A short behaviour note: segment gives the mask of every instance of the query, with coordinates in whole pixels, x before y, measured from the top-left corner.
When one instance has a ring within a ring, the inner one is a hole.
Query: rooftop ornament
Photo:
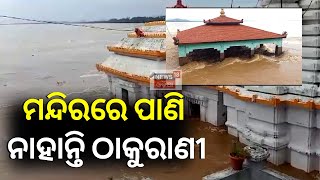
[[[141,29],[137,28],[135,28],[135,32],[138,38],[139,37],[145,37],[144,33]]]
[[[220,13],[220,17],[225,17],[225,12],[223,8],[222,8]]]
[[[177,2],[175,6],[172,7],[174,8],[187,8],[187,6],[183,5],[182,0],[177,0]]]
[[[221,9],[220,14],[221,15],[217,17],[212,19],[206,20],[204,20],[204,23],[207,25],[219,25],[217,24],[225,25],[229,24],[240,25],[238,24],[243,23],[243,19],[239,20],[227,17],[225,14],[225,13],[224,9]]]

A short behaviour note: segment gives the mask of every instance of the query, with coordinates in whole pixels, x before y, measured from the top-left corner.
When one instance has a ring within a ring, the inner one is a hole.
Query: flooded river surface
[[[284,54],[278,57],[271,57],[259,54],[255,54],[253,58],[249,58],[229,57],[220,62],[214,62],[211,60],[195,60],[183,66],[179,66],[178,61],[178,47],[174,45],[170,38],[167,42],[167,68],[172,69],[178,69],[182,70],[183,76],[183,85],[301,85],[302,81],[302,65],[301,50],[297,47],[291,47],[296,49],[289,49],[284,44]],[[296,38],[288,40],[291,41],[300,41]],[[300,46],[296,44],[292,46]]]

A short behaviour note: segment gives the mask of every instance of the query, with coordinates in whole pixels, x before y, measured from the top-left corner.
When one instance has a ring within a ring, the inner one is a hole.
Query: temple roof
[[[130,81],[140,82],[149,84],[150,80],[150,70],[165,69],[166,64],[164,60],[166,59],[165,44],[166,30],[165,21],[155,21],[153,22],[149,22],[144,24],[144,26],[135,28],[132,32],[128,34],[128,37],[124,38],[117,43],[106,47],[112,53],[111,53],[103,63],[97,63],[96,66],[97,70],[110,74],[114,75],[121,78],[130,79]],[[135,30],[138,29],[143,33],[143,36],[137,37]],[[150,59],[154,61],[150,61]]]
[[[204,20],[204,23],[208,25],[212,25],[219,24],[219,25],[224,24],[238,24],[243,23],[243,20],[239,20],[231,18],[230,18],[226,16],[225,15],[224,9],[221,9],[220,16],[212,19],[206,20]]]
[[[207,25],[222,24],[238,24],[243,23],[243,20],[239,20],[231,18],[224,16],[220,16],[212,19],[206,20],[203,22],[207,24]]]
[[[110,67],[120,72],[124,72],[130,74],[132,74],[145,77],[149,77],[150,75],[150,71],[153,70],[161,69],[165,69],[166,64],[165,61],[151,61],[141,58],[125,56],[120,55],[116,54],[112,54],[107,57],[107,58],[101,65],[105,67]]]
[[[231,18],[225,16],[224,10],[222,9],[220,16],[216,18],[210,20],[204,21],[205,25],[200,26],[196,27],[186,30],[182,31],[178,31],[176,38],[179,40],[179,44],[194,44],[201,43],[226,42],[235,41],[250,40],[269,39],[282,38],[286,38],[287,33],[279,34],[259,29],[239,24],[244,21]]]
[[[183,31],[178,32],[177,37],[179,40],[179,44],[194,44],[198,43],[221,42],[226,42],[233,41],[250,40],[269,39],[280,38],[284,38],[287,36],[270,32],[251,27],[243,25],[221,25],[217,26],[207,25],[200,26]]]

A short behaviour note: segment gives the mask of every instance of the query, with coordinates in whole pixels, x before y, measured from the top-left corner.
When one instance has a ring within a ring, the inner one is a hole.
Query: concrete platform
[[[249,168],[240,171],[236,171],[231,168],[224,170],[207,176],[202,179],[205,180],[258,180],[256,179],[263,180],[297,180],[297,179],[271,169],[264,169],[256,171]]]

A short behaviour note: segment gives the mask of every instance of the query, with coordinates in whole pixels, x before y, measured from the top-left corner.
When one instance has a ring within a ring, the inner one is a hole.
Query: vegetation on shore
[[[165,21],[165,16],[156,16],[154,17],[136,17],[128,18],[130,17],[125,18],[121,18],[119,19],[115,18],[107,20],[96,21],[92,21],[86,22],[84,23],[143,23],[153,21]]]
[[[0,25],[14,25],[33,24],[49,24],[47,23],[54,24],[74,24],[93,23],[142,23],[154,21],[165,21],[165,16],[156,16],[152,17],[135,17],[119,18],[121,19],[114,18],[107,20],[100,20],[94,21],[96,20],[90,21],[81,21],[77,22],[63,21],[49,21],[31,20],[27,20],[30,22],[16,22],[4,23],[0,23]]]

